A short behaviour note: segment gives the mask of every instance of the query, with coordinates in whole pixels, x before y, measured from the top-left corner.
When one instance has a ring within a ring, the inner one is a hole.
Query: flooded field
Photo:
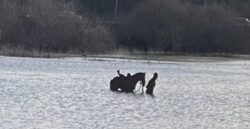
[[[0,129],[89,129],[141,129],[250,129],[250,61],[244,60],[232,60],[200,61],[183,62],[167,61],[137,61],[133,60],[94,58],[85,59],[81,58],[47,59],[31,58],[4,57],[0,57]],[[147,72],[146,81],[152,77],[154,72],[158,72],[159,76],[155,90],[155,97],[150,96],[138,93],[134,94],[118,93],[109,91],[109,83],[111,79],[117,75],[116,70],[120,69],[123,74],[141,72]]]

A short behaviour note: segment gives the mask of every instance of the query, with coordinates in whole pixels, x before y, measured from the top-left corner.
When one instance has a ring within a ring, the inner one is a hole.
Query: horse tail
[[[110,81],[110,90],[113,91],[117,91],[119,87],[118,82],[117,84],[118,78],[117,77],[113,79]]]

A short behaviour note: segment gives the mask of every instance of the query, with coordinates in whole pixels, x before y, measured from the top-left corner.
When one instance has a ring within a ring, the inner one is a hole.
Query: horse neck
[[[133,83],[135,84],[139,81],[143,81],[142,80],[140,76],[140,74],[135,74],[132,78]]]
[[[141,80],[137,78],[132,78],[132,82],[131,80],[132,85],[135,85]]]

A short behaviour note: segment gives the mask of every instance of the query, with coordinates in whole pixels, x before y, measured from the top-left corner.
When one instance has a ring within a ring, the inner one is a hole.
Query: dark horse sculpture
[[[143,91],[143,86],[145,86],[145,73],[137,73],[133,75],[128,77],[124,77],[120,76],[121,77],[115,77],[115,78],[111,80],[110,85],[110,90],[114,91],[129,92],[134,92],[136,85],[139,81],[141,82],[142,86],[142,93]]]

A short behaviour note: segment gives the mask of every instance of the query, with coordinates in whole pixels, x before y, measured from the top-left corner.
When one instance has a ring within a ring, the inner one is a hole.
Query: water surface
[[[0,128],[4,129],[94,129],[98,128],[113,129],[201,129],[250,129],[250,61],[242,60],[231,60],[206,62],[204,61],[185,62],[163,61],[138,61],[118,59],[114,60],[110,59],[89,59],[87,60],[80,58],[49,59],[29,58],[5,57],[0,57]],[[152,77],[154,72],[158,72],[159,76],[155,90],[155,98],[148,95],[119,93],[109,91],[109,82],[113,77],[117,75],[116,70],[119,69],[125,74],[129,72],[133,74],[137,72],[147,72],[147,81]]]

